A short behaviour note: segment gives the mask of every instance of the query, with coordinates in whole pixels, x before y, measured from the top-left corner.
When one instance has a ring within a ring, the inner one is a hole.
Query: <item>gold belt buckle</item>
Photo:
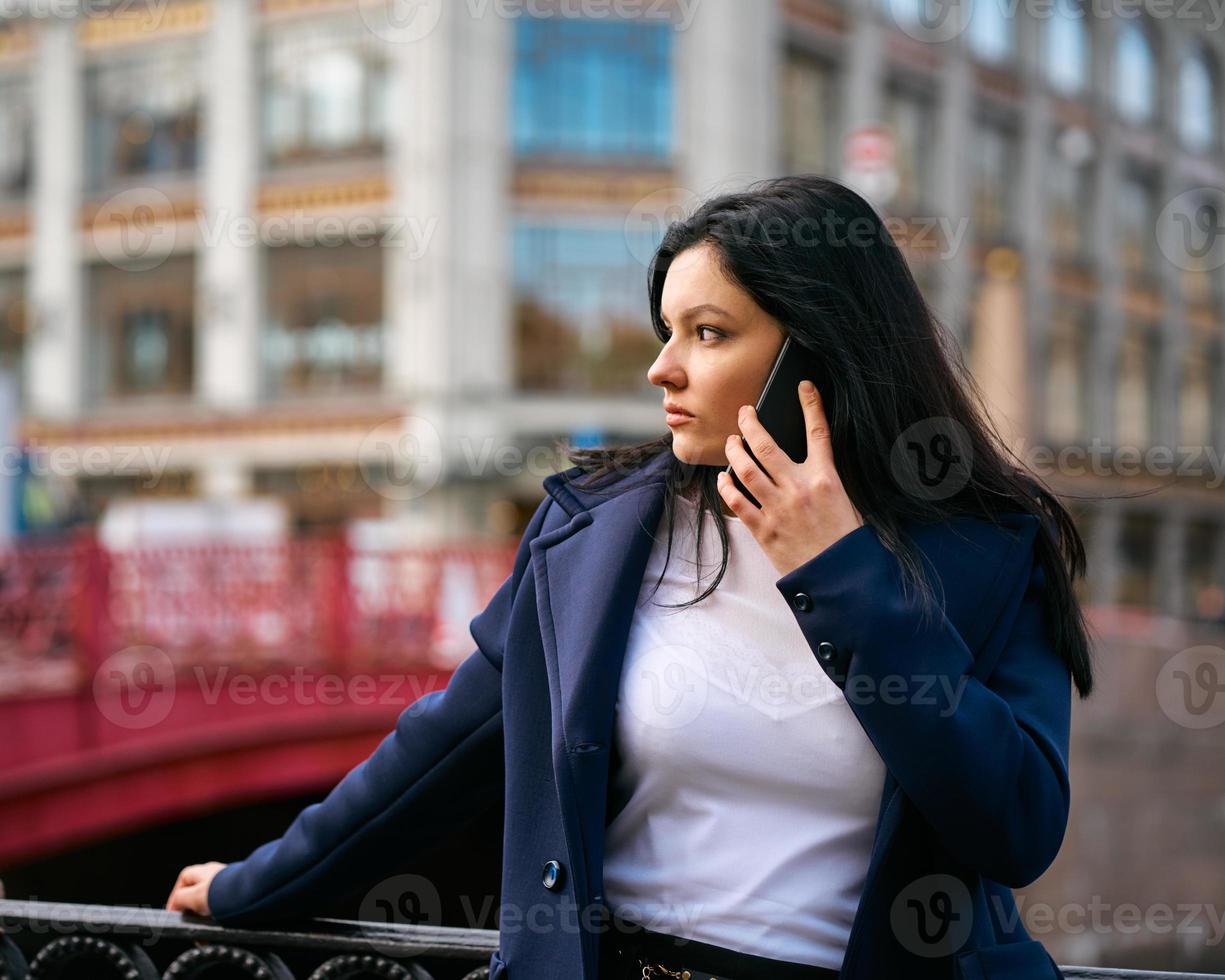
[[[654,980],[659,976],[677,978],[680,980],[689,980],[690,976],[690,971],[686,970],[678,971],[673,971],[668,969],[660,964],[651,964],[649,963],[643,966],[642,980]]]

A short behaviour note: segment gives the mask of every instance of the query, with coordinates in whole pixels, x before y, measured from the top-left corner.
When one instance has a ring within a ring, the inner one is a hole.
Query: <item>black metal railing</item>
[[[206,918],[159,908],[75,904],[0,899],[0,980],[67,980],[72,977],[93,980],[185,980],[202,975],[265,980],[480,980],[487,976],[490,957],[498,945],[498,931],[317,918],[272,929],[223,927]]]
[[[75,904],[0,899],[0,980],[112,980],[187,980],[202,975],[265,980],[484,980],[491,954],[498,946],[497,930],[429,926],[317,918],[272,929],[224,927],[200,917],[158,908]],[[1060,969],[1067,980],[1225,980],[1220,974],[1158,972],[1063,965]]]

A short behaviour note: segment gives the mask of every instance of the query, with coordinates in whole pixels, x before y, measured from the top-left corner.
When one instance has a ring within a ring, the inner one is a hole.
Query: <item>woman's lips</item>
[[[687,414],[668,412],[666,414],[666,423],[670,426],[680,425],[693,420],[694,416]]]

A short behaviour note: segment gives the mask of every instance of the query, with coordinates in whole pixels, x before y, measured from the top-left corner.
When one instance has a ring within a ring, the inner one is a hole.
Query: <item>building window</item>
[[[631,237],[620,227],[522,221],[513,230],[514,285],[518,384],[525,390],[640,392],[653,390],[645,374],[661,347],[648,319],[646,263],[657,244],[657,234],[636,231]]]
[[[95,265],[90,272],[90,308],[93,318],[93,339],[97,349],[95,385],[104,400],[146,396],[181,396],[191,394],[193,378],[193,323],[194,261],[189,257],[175,257],[150,270],[132,271],[104,264]]]
[[[836,153],[838,128],[837,107],[837,87],[834,68],[825,61],[792,51],[785,61],[783,73],[784,152],[786,160],[785,169],[790,173],[832,173],[837,167]]]
[[[1189,520],[1185,530],[1185,554],[1186,580],[1184,616],[1190,619],[1225,624],[1225,587],[1221,583],[1218,570],[1222,565],[1220,550],[1225,544],[1220,521],[1208,518]]]
[[[1014,15],[1005,8],[1005,0],[973,0],[966,35],[969,48],[974,55],[985,62],[1000,63],[1012,60],[1015,56],[1016,37]]]
[[[326,159],[382,155],[387,130],[388,110],[389,54],[386,43],[359,18],[346,16],[286,22],[268,28],[262,51],[263,94],[262,140],[265,165],[274,166]]]
[[[291,467],[259,467],[252,472],[253,494],[258,497],[271,497],[277,499],[286,511],[291,533],[343,529],[355,521],[382,517],[384,500],[375,489],[374,477],[383,475],[383,467],[373,461],[365,461],[359,466],[345,462],[329,464],[304,463]]]
[[[1225,341],[1218,334],[1208,343],[1206,355],[1209,391],[1210,413],[1209,432],[1208,443],[1216,448],[1218,453],[1225,452],[1225,388],[1221,383],[1223,363],[1225,359]]]
[[[1121,29],[1117,41],[1114,80],[1117,110],[1124,119],[1136,125],[1143,125],[1152,121],[1156,110],[1157,90],[1156,58],[1149,32],[1142,26],[1134,22],[1125,24]]]
[[[1082,96],[1089,86],[1091,49],[1089,33],[1086,24],[1087,12],[1079,0],[1055,0],[1044,22],[1044,68],[1049,82],[1061,94],[1067,96]]]
[[[1215,58],[1200,43],[1196,42],[1181,65],[1179,77],[1178,122],[1181,139],[1189,149],[1200,152],[1208,150],[1216,146],[1218,139],[1218,128],[1215,116],[1218,109],[1217,77],[1218,73]]]
[[[1121,340],[1117,356],[1116,425],[1116,445],[1143,448],[1151,447],[1157,432],[1159,345],[1159,332],[1153,327],[1136,325],[1128,329]]]
[[[1048,196],[1047,201],[1048,238],[1051,243],[1053,256],[1058,261],[1087,262],[1089,258],[1093,209],[1091,149],[1088,136],[1081,128],[1062,130],[1055,140],[1048,162],[1047,185]]]
[[[1120,266],[1131,285],[1150,286],[1158,280],[1160,256],[1157,238],[1158,212],[1156,182],[1152,176],[1132,171],[1121,178],[1118,196],[1118,241]]]
[[[979,118],[975,124],[975,149],[973,153],[974,183],[973,212],[976,239],[983,244],[993,244],[1009,240],[1014,230],[1013,211],[1018,180],[1017,166],[1018,156],[1017,138],[1013,129],[1005,123]]]
[[[23,403],[21,394],[23,381],[23,351],[28,322],[25,289],[25,274],[18,271],[0,271],[0,371],[8,375],[17,390],[19,402]]]
[[[1048,332],[1044,402],[1046,435],[1055,446],[1076,445],[1084,442],[1090,427],[1091,409],[1089,377],[1091,326],[1089,309],[1077,303],[1058,299],[1052,306],[1050,327]]]
[[[198,163],[201,90],[201,64],[197,44],[172,43],[141,51],[139,55],[101,62],[87,69],[85,82],[90,185],[95,190],[103,189],[120,180],[158,175],[193,176]]]
[[[1206,447],[1212,445],[1213,433],[1212,413],[1213,407],[1213,371],[1215,367],[1212,347],[1206,340],[1196,340],[1188,345],[1184,353],[1181,382],[1179,391],[1180,423],[1180,444],[1193,447]]]
[[[1144,513],[1134,513],[1123,515],[1120,531],[1120,570],[1116,603],[1123,605],[1151,609],[1155,606],[1157,597],[1155,573],[1158,521],[1155,515]]]
[[[885,122],[893,130],[896,146],[896,158],[898,173],[898,188],[889,208],[896,215],[905,216],[924,213],[931,200],[932,159],[931,155],[934,143],[931,137],[935,124],[935,116],[930,100],[922,94],[893,83],[888,86],[885,101]]]
[[[1082,502],[1070,499],[1067,503],[1067,508],[1087,553],[1087,566],[1085,576],[1077,577],[1073,582],[1073,591],[1078,603],[1086,608],[1092,603],[1092,580],[1097,566],[1093,560],[1095,548],[1094,536],[1097,525],[1097,516],[1095,511]]]
[[[262,346],[265,391],[272,397],[312,393],[376,389],[380,385],[383,354],[383,252],[378,246],[348,244],[333,246],[283,246],[270,249],[267,256],[266,315]]]
[[[940,23],[941,12],[932,0],[878,0],[882,10],[895,24],[904,29],[913,29]]]
[[[32,109],[29,77],[24,74],[0,74],[0,198],[17,198],[23,196],[29,188],[31,163],[31,127]]]
[[[673,27],[668,23],[561,17],[521,17],[516,22],[513,92],[513,136],[515,152],[521,156],[552,157],[560,160],[622,158],[650,161],[667,160],[672,150],[673,79],[671,65]]]
[[[1221,239],[1224,218],[1216,195],[1200,194],[1194,197],[1190,213],[1185,213],[1180,209],[1172,214],[1173,226],[1167,232],[1174,237],[1172,252],[1176,254],[1183,294],[1188,304],[1195,307],[1219,308],[1222,296],[1221,258],[1225,244]]]

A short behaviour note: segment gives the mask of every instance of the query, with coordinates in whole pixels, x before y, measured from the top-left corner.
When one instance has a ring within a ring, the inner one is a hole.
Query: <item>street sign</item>
[[[884,205],[892,200],[897,191],[899,181],[896,164],[896,140],[892,129],[885,126],[869,125],[859,127],[849,133],[844,142],[842,180],[877,205]]]

